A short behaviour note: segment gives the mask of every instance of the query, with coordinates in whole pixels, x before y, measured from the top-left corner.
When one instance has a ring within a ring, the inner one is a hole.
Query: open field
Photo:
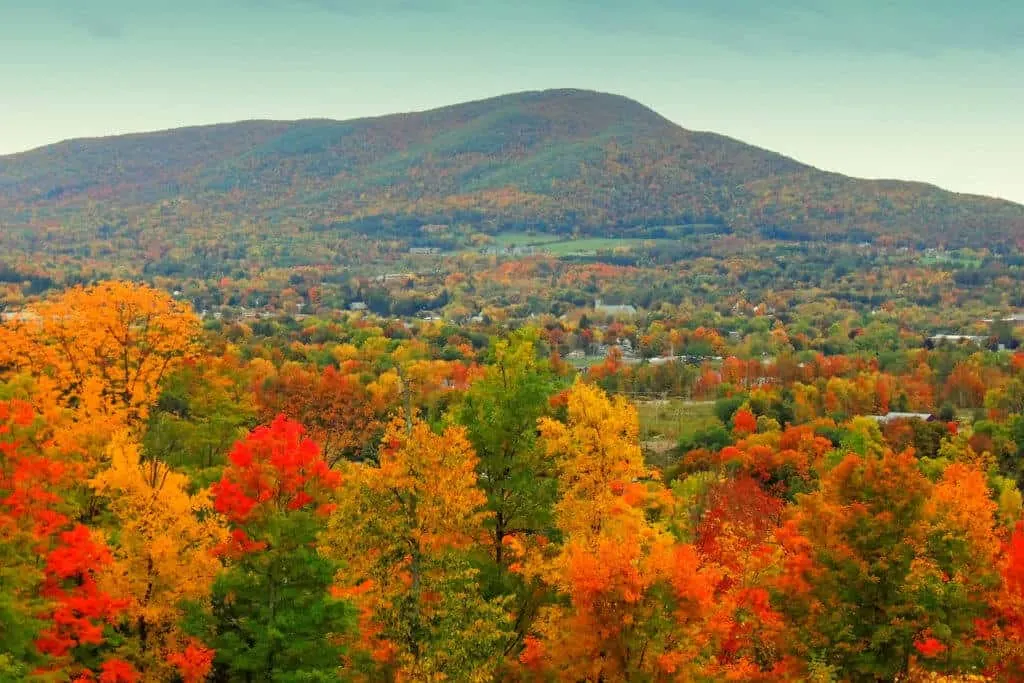
[[[639,414],[641,439],[646,440],[661,437],[672,441],[673,445],[681,436],[711,425],[717,420],[713,413],[714,402],[710,401],[689,401],[682,399],[670,398],[663,400],[644,400],[636,402]]]
[[[592,256],[600,251],[621,248],[630,249],[647,245],[651,246],[675,241],[666,239],[610,238],[595,238],[591,237],[575,239],[546,233],[513,232],[495,234],[493,246],[502,247],[521,247],[532,246],[545,251],[556,257],[567,256]]]
[[[612,238],[582,238],[584,239],[568,240],[544,244],[543,248],[549,251],[553,256],[568,256],[572,255],[589,256],[595,255],[598,251],[622,248],[630,249],[643,246],[645,243],[652,246],[663,242],[668,242],[672,240],[655,240]]]
[[[639,400],[635,402],[638,408],[640,427],[640,438],[646,460],[650,465],[663,469],[669,467],[674,461],[674,450],[681,435],[692,433],[715,423],[716,419],[713,413],[713,401],[690,401],[682,399],[666,399],[664,400]]]
[[[537,246],[554,242],[563,241],[566,237],[547,233],[525,232],[503,232],[493,236],[495,246],[503,247],[526,246]]]

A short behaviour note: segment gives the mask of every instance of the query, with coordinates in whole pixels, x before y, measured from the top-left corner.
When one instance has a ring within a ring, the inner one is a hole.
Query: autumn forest
[[[1024,681],[1024,256],[1023,207],[912,184],[848,180],[718,136],[685,132],[623,98],[554,90],[406,116],[346,123],[250,124],[60,145],[0,162],[0,683],[416,681]]]
[[[644,459],[637,408],[619,390],[643,371],[616,353],[578,373],[560,358],[550,330],[529,326],[476,344],[435,322],[385,329],[369,317],[310,321],[265,337],[248,330],[206,331],[190,308],[147,286],[108,282],[55,294],[1,328],[0,529],[3,680],[137,681],[404,680],[888,680],[938,672],[1014,679],[1023,672],[1024,558],[1018,442],[1024,442],[1024,353],[908,350],[899,373],[855,355],[817,355],[808,363],[757,361],[758,381],[735,355],[694,383],[714,408],[714,424],[684,436],[665,470]],[[984,418],[870,420],[898,405],[926,411],[944,396],[951,406],[978,407]]]

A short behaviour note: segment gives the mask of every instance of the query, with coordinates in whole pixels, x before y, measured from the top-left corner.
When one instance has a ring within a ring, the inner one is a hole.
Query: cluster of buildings
[[[531,256],[544,252],[533,246],[488,246],[480,249],[480,254],[487,256],[509,256],[516,257]]]

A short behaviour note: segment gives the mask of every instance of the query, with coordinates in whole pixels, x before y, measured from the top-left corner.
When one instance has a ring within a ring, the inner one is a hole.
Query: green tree
[[[492,350],[492,361],[483,377],[472,385],[455,411],[455,420],[464,427],[478,457],[478,483],[487,496],[487,507],[493,514],[486,521],[494,561],[503,567],[508,562],[503,552],[503,541],[507,535],[544,533],[552,528],[552,508],[556,491],[556,482],[549,462],[537,441],[537,420],[548,412],[548,401],[556,386],[556,379],[546,360],[538,360],[534,333],[521,331],[508,340],[495,341]]]
[[[328,497],[340,484],[340,477],[328,467],[315,443],[303,436],[302,426],[281,416],[235,444],[222,479],[213,486],[215,508],[232,523],[231,541],[221,549],[229,568],[214,582],[210,612],[194,605],[189,627],[216,651],[215,669],[221,680],[254,682],[271,681],[334,681],[338,678],[343,648],[339,637],[351,629],[355,619],[351,606],[328,593],[339,565],[317,553],[315,543]]]
[[[486,495],[488,515],[484,523],[489,539],[490,561],[483,563],[481,582],[489,596],[512,596],[515,628],[505,649],[511,651],[519,647],[546,593],[535,581],[524,581],[519,574],[508,571],[510,559],[505,551],[506,537],[517,535],[551,535],[554,531],[553,512],[557,483],[552,463],[537,440],[537,420],[549,412],[549,400],[556,387],[556,378],[547,361],[538,359],[535,331],[525,330],[515,334],[508,340],[494,341],[491,351],[491,362],[484,377],[474,383],[454,412],[456,420],[462,425],[478,456],[478,485]]]

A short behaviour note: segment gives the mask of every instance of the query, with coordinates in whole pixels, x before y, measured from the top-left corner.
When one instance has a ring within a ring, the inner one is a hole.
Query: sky
[[[633,98],[686,128],[722,133],[826,169],[861,177],[923,180],[952,190],[1003,197],[1024,203],[1024,1],[1009,0],[0,0],[0,155],[68,139],[247,119],[348,118],[424,109],[516,91],[572,87],[616,93]]]

